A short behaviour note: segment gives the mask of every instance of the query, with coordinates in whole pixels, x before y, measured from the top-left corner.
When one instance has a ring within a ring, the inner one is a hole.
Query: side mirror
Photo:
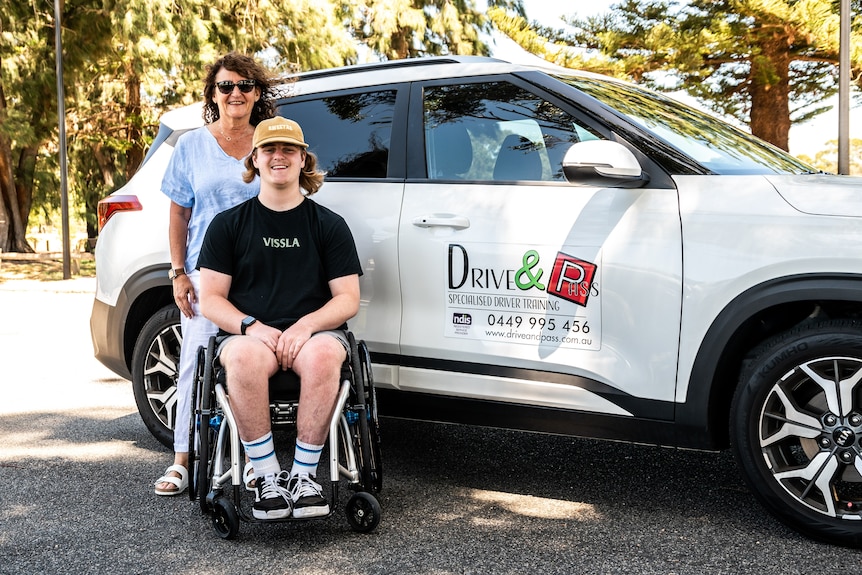
[[[649,180],[649,175],[643,171],[639,163],[631,151],[621,144],[607,140],[589,140],[573,144],[565,154],[562,164],[564,174],[569,182],[574,184],[618,188],[634,188],[644,186]]]

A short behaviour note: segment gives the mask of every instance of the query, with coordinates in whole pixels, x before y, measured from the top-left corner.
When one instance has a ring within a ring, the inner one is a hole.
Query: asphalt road
[[[151,484],[169,462],[171,454],[151,437],[137,415],[130,385],[93,360],[88,327],[94,279],[53,282],[8,281],[0,289],[0,574],[283,574],[567,574],[584,573],[729,574],[862,573],[862,552],[811,542],[768,517],[745,488],[729,453],[704,453],[550,436],[382,419],[384,490],[379,497],[384,512],[380,526],[371,534],[353,533],[341,511],[326,520],[278,525],[242,524],[237,540],[219,540],[197,507],[185,497],[155,497]]]

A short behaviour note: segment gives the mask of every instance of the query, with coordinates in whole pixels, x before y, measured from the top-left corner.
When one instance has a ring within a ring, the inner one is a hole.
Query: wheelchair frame
[[[205,350],[202,345],[198,350],[191,404],[189,471],[189,495],[192,500],[199,500],[202,513],[210,516],[214,532],[223,539],[232,539],[238,534],[240,521],[271,523],[301,521],[330,517],[337,510],[340,478],[346,479],[349,487],[355,491],[346,504],[347,520],[353,530],[368,533],[377,527],[382,512],[375,496],[382,488],[382,468],[376,398],[369,353],[364,341],[357,342],[352,332],[347,332],[350,352],[341,370],[341,383],[329,428],[328,443],[328,458],[331,484],[328,515],[316,518],[263,520],[255,518],[243,508],[243,494],[246,490],[242,478],[242,448],[223,377],[224,370],[215,364],[216,337],[211,337]],[[295,426],[299,398],[275,396],[270,382],[270,412],[273,429]]]

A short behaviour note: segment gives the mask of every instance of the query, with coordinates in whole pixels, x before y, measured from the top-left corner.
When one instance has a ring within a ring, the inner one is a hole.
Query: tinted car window
[[[561,166],[563,156],[572,144],[585,139],[598,139],[597,135],[557,106],[522,88],[507,82],[491,82],[427,87],[424,97],[424,124],[427,167],[429,179],[455,179],[489,181],[536,180],[565,180]]]
[[[317,155],[320,168],[327,172],[327,177],[386,178],[392,125],[396,95],[395,91],[377,91],[329,97],[311,100],[286,101],[279,106],[278,114],[296,120],[301,125],[310,149]]]

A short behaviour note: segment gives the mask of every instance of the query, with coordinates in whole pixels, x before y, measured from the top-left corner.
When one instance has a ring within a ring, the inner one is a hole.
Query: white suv
[[[862,545],[862,384],[862,181],[816,173],[792,157],[713,118],[641,88],[598,76],[558,69],[521,66],[485,58],[427,58],[299,74],[278,113],[298,120],[328,177],[317,199],[343,215],[351,226],[364,267],[361,310],[350,326],[372,351],[381,414],[703,449],[733,448],[749,487],[779,519],[809,536],[846,545]],[[201,124],[199,106],[167,114],[145,164],[128,185],[101,203],[102,228],[96,251],[98,286],[91,322],[96,357],[119,374],[131,379],[144,422],[161,441],[170,445],[174,386],[181,334],[168,278],[167,202],[158,186],[178,134]]]

